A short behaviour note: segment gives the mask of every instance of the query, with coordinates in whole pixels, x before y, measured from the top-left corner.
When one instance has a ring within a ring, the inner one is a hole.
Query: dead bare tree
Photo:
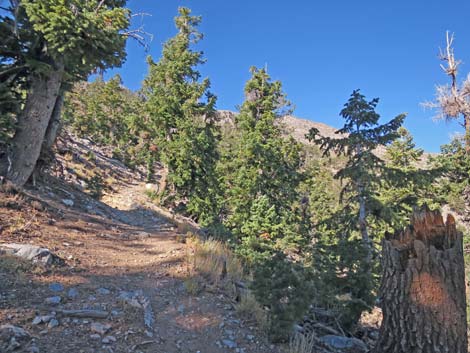
[[[454,35],[446,31],[446,47],[445,51],[440,49],[439,57],[444,63],[440,65],[442,69],[451,79],[451,84],[436,86],[436,100],[432,102],[423,103],[423,106],[437,110],[437,119],[446,121],[464,119],[460,123],[464,128],[465,132],[464,136],[465,152],[467,156],[470,156],[470,74],[459,84],[458,79],[459,68],[461,61],[455,59],[453,45],[454,39]],[[467,185],[463,191],[464,208],[462,213],[466,222],[470,222],[470,185]]]
[[[458,72],[461,61],[455,59],[453,45],[454,39],[454,35],[446,31],[446,50],[440,49],[439,58],[445,63],[440,65],[442,69],[451,79],[451,84],[436,86],[436,100],[432,102],[427,102],[423,104],[425,107],[437,110],[436,118],[440,120],[444,120],[448,121],[453,120],[464,119],[461,123],[465,130],[465,144],[466,152],[470,155],[470,75],[461,83],[458,82]]]

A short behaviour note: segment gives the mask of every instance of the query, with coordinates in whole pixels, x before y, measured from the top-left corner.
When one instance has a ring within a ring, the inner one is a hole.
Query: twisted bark
[[[28,180],[33,172],[40,154],[46,131],[48,127],[59,92],[63,75],[63,67],[42,75],[34,75],[31,79],[31,87],[27,97],[23,111],[19,114],[18,118],[17,131],[12,141],[12,152],[10,156],[11,166],[10,164],[7,173],[7,179],[17,186],[23,186]]]

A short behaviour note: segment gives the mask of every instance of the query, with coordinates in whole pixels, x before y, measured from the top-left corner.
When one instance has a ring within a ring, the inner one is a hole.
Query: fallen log
[[[70,317],[81,318],[90,318],[103,319],[108,317],[110,312],[98,310],[90,310],[84,309],[86,310],[56,310],[64,316]]]

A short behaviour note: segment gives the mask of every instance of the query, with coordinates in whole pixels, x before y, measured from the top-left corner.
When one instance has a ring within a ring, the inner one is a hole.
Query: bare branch
[[[458,68],[462,61],[455,61],[454,50],[452,46],[454,39],[454,34],[449,34],[449,30],[446,33],[446,50],[444,53],[440,47],[439,52],[439,58],[443,61],[447,62],[447,66],[441,64],[440,66],[447,75],[451,77],[452,83],[452,89],[455,90],[457,89],[457,80]]]
[[[149,45],[150,44],[148,43],[153,41],[153,34],[150,33],[144,30],[144,26],[143,24],[136,29],[130,30],[122,33],[122,35],[128,37],[128,38],[132,38],[137,41],[140,45],[144,47],[144,50],[148,50]],[[141,17],[141,21],[143,22],[143,17],[146,16],[152,16],[151,14],[143,12],[139,12],[131,15],[132,19],[134,17]]]
[[[131,18],[139,16],[143,18],[145,16],[149,16],[151,17],[152,15],[148,13],[142,12],[138,12],[140,13],[135,13],[131,15]]]
[[[435,101],[422,103],[423,107],[432,109],[438,111],[434,118],[437,120],[444,120],[448,121],[457,119],[463,116],[465,126],[470,123],[470,75],[466,79],[460,86],[458,82],[458,69],[461,61],[455,59],[453,46],[454,36],[447,31],[446,34],[446,50],[439,49],[439,58],[446,63],[439,65],[442,69],[451,79],[451,85],[440,85],[436,86],[436,97]]]
[[[136,29],[127,31],[122,33],[122,35],[129,38],[133,38],[135,40],[141,45],[143,46],[145,50],[148,50],[149,42],[153,41],[153,34],[150,33],[145,31],[143,26],[140,27]]]
[[[97,7],[95,11],[95,13],[99,13],[98,12],[103,5],[105,1],[106,0],[101,0]]]

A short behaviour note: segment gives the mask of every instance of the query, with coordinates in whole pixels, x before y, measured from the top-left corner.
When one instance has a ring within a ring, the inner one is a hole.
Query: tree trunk
[[[16,133],[12,141],[12,153],[10,157],[11,163],[7,172],[7,177],[15,186],[22,186],[27,182],[33,171],[38,160],[48,125],[58,96],[63,76],[63,69],[51,71],[48,75],[41,75],[33,76],[31,80],[31,87],[26,100],[24,108],[18,118],[18,124]]]
[[[464,118],[465,136],[465,143],[466,153],[469,154],[470,154],[470,115],[466,115],[465,113]]]
[[[462,195],[464,202],[463,219],[465,223],[470,224],[470,185],[467,185],[464,189],[463,191],[463,195]]]
[[[427,208],[414,214],[410,226],[403,231],[386,237],[383,241],[383,273],[380,294],[383,319],[379,339],[374,351],[376,353],[467,353],[467,333],[466,310],[465,274],[463,252],[462,233],[457,231],[453,217],[449,215],[445,224],[439,211],[431,212]]]
[[[57,97],[50,120],[48,125],[43,143],[42,150],[45,154],[49,152],[53,146],[56,140],[60,126],[60,122],[62,109],[64,101],[64,92],[61,92]]]
[[[359,205],[359,218],[358,222],[363,244],[367,252],[366,255],[366,262],[369,268],[369,272],[371,271],[372,257],[373,248],[370,239],[367,228],[367,223],[366,216],[367,218],[366,209],[366,201],[363,196],[360,196]],[[362,195],[363,189],[361,186],[359,189],[360,195]]]
[[[57,136],[60,126],[60,121],[62,108],[64,100],[64,92],[61,92],[57,97],[46,131],[43,143],[41,149],[40,154],[33,172],[32,174],[33,184],[37,177],[42,174],[43,169],[52,164],[54,156],[52,148],[56,140]]]

